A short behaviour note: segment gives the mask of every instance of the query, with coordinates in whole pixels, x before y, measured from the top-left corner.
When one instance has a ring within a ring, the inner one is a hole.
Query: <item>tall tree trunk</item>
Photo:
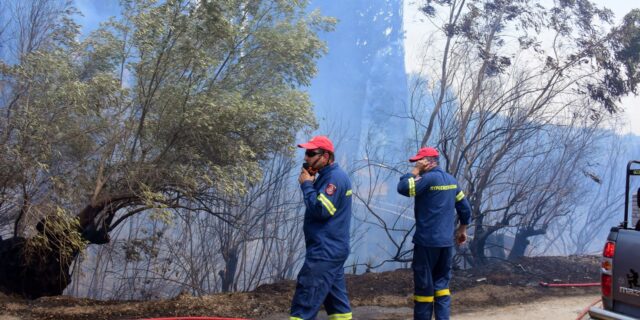
[[[470,249],[472,256],[472,262],[474,266],[484,265],[488,262],[485,253],[485,248],[487,239],[490,233],[481,228],[479,229],[475,229],[474,237],[470,244]]]
[[[508,257],[509,260],[514,260],[520,257],[523,257],[525,253],[527,248],[530,243],[526,234],[521,232],[518,232],[515,237],[513,247],[512,247]]]
[[[38,228],[40,233],[47,237],[50,242],[50,246],[37,251],[30,251],[29,240],[22,237],[14,237],[4,240],[0,240],[0,291],[10,294],[17,294],[27,298],[33,299],[44,296],[61,295],[71,281],[70,267],[80,250],[75,250],[66,254],[61,252],[60,247],[62,247],[58,241],[59,237],[49,234],[42,228]]]
[[[0,291],[9,294],[17,294],[27,298],[33,299],[44,296],[61,295],[65,289],[71,282],[70,267],[77,256],[84,247],[80,242],[98,244],[104,244],[109,242],[109,228],[115,212],[109,201],[105,201],[97,205],[89,205],[79,213],[77,224],[69,223],[68,217],[56,216],[43,218],[36,226],[37,233],[29,239],[19,236],[15,236],[6,240],[0,239]],[[72,240],[71,233],[78,235]],[[41,243],[34,246],[34,241]],[[66,229],[59,226],[68,226]]]
[[[230,292],[233,285],[235,281],[235,276],[237,269],[238,263],[239,257],[238,259],[239,252],[236,247],[231,247],[223,251],[223,258],[225,261],[225,269],[220,271],[219,275],[220,274],[222,282],[222,292]]]
[[[519,228],[517,232],[515,237],[513,246],[510,253],[508,257],[509,260],[514,260],[524,256],[530,242],[528,238],[546,233],[546,228],[536,229],[532,227],[527,227],[523,228]]]

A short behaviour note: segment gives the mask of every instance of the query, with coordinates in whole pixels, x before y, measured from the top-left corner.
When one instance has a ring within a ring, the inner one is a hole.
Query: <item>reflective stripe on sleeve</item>
[[[456,196],[456,202],[461,201],[465,196],[463,192],[461,190]]]
[[[416,193],[415,183],[415,179],[412,177],[408,179],[409,185],[409,196],[411,197],[415,197]]]
[[[323,205],[332,216],[335,214],[336,210],[336,209],[332,202],[322,193],[320,193],[317,198]]]

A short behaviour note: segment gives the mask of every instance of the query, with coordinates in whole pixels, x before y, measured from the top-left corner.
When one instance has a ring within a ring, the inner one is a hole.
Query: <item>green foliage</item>
[[[32,266],[44,262],[43,257],[47,257],[54,256],[61,266],[69,265],[75,257],[77,253],[82,251],[86,247],[87,243],[79,231],[79,222],[77,218],[70,217],[69,213],[59,207],[47,211],[50,212],[41,220],[37,227],[39,232],[26,240],[24,251],[24,257],[27,263]]]
[[[110,222],[114,213],[148,208],[162,209],[188,206],[188,202],[203,196],[241,194],[262,177],[259,162],[278,152],[290,154],[296,132],[316,125],[309,98],[301,87],[308,85],[316,71],[315,62],[327,49],[316,33],[332,30],[334,21],[315,12],[307,13],[305,1],[289,0],[237,1],[127,0],[122,2],[122,18],[111,18],[83,41],[79,41],[78,27],[70,18],[74,11],[61,12],[46,45],[23,54],[16,63],[0,62],[0,80],[5,98],[2,103],[0,173],[4,195],[1,204],[13,203],[0,209],[15,213],[29,207],[17,205],[23,200],[30,204],[52,203],[69,212],[79,212],[88,206],[96,210],[86,210],[90,216],[108,212]],[[82,224],[95,222],[95,216],[81,217]]]
[[[561,77],[580,78],[574,91],[590,99],[593,103],[601,106],[602,110],[612,113],[618,111],[617,103],[622,96],[636,91],[640,76],[636,70],[640,60],[638,56],[639,31],[637,26],[639,18],[638,10],[634,10],[625,17],[622,26],[607,31],[613,24],[613,14],[611,10],[599,7],[589,0],[568,0],[556,1],[547,7],[534,0],[469,0],[463,1],[464,7],[460,9],[461,3],[444,0],[426,0],[421,10],[426,16],[434,18],[442,8],[448,10],[455,5],[460,17],[442,26],[443,33],[448,38],[454,39],[464,46],[475,47],[469,54],[477,54],[479,61],[485,64],[484,75],[494,77],[504,74],[512,64],[512,60],[522,56],[527,56],[532,60],[541,59],[546,62],[546,69],[556,71]],[[515,37],[520,45],[516,48],[509,43]],[[553,37],[552,43],[544,45],[545,37]],[[593,108],[594,117],[598,119],[600,110]]]
[[[615,55],[617,60],[621,61],[625,68],[626,77],[628,80],[625,85],[627,90],[636,94],[638,93],[637,88],[640,81],[640,74],[639,70],[640,64],[640,9],[634,9],[625,16],[622,24],[616,33],[614,48],[615,48]]]

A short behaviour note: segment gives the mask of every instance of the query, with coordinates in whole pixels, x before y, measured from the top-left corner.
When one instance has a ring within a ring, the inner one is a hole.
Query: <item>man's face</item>
[[[311,150],[306,150],[305,153],[304,159],[306,163],[307,163],[315,169],[317,169],[322,168],[325,164],[326,160],[324,155],[326,155],[324,151],[320,149],[312,149],[314,150],[309,149]]]
[[[435,159],[430,157],[426,157],[428,158],[425,158],[425,162],[427,163],[427,166],[432,167],[437,165],[437,163]]]

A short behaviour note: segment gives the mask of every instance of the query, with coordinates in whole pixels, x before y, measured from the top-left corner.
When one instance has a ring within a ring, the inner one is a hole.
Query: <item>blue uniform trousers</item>
[[[300,320],[315,319],[316,315],[323,303],[330,320],[348,320],[352,319],[352,314],[347,294],[343,266],[345,261],[331,261],[312,259],[306,258],[303,266],[298,275],[296,290],[293,299],[291,308],[290,319]]]
[[[415,244],[412,268],[414,273],[414,320],[431,320],[434,309],[435,311],[435,320],[441,320],[449,319],[451,302],[449,286],[449,282],[451,278],[453,247],[427,247]]]

